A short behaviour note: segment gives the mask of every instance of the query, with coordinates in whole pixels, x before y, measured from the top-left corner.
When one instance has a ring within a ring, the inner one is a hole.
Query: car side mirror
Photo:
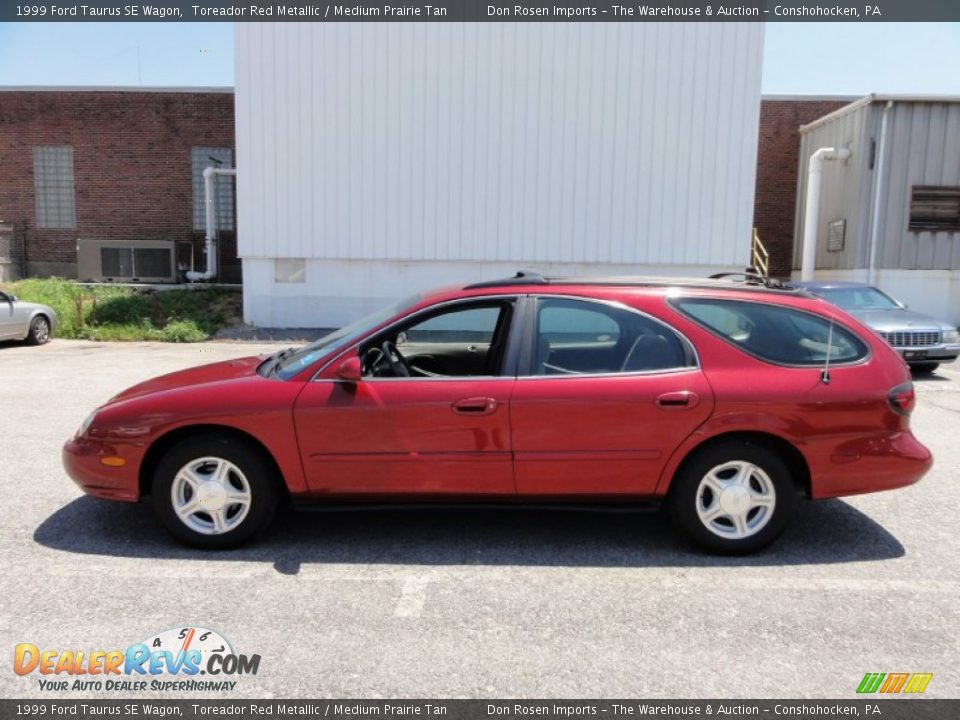
[[[342,362],[336,372],[337,378],[345,382],[355,383],[362,381],[362,370],[360,358],[357,356],[351,356]]]

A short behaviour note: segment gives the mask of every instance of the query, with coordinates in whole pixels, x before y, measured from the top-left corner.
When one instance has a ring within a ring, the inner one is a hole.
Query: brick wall
[[[754,217],[754,224],[762,241],[771,255],[770,274],[776,277],[790,277],[792,263],[794,223],[800,143],[799,126],[813,121],[857,99],[827,99],[810,97],[794,99],[763,98],[761,105]]]
[[[195,146],[234,148],[234,94],[221,92],[51,90],[47,91],[0,91],[0,220],[13,226],[25,249],[27,268],[33,274],[76,274],[76,242],[77,238],[108,240],[194,240],[200,250],[203,233],[193,231],[193,199],[190,149]],[[41,229],[36,226],[32,148],[45,145],[73,146],[76,208],[76,229]],[[224,280],[240,280],[233,233],[222,233],[221,240]],[[196,253],[197,263],[202,266],[202,254]]]

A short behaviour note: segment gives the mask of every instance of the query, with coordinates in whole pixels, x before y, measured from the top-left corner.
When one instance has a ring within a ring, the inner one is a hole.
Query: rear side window
[[[615,306],[566,298],[541,298],[537,305],[536,343],[533,349],[532,375],[574,375],[665,371],[693,365],[693,358],[677,335],[667,327],[639,313]]]
[[[868,353],[868,346],[851,332],[821,316],[787,307],[762,303],[706,298],[679,298],[671,301],[674,306],[695,321],[750,354],[767,361],[780,364],[817,366],[826,362],[828,355],[831,363],[850,363],[863,359]]]

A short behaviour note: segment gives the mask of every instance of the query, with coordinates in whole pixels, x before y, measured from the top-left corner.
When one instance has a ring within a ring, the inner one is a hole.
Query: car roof
[[[677,287],[700,288],[713,290],[760,291],[799,294],[800,289],[791,284],[786,284],[774,279],[750,273],[719,273],[708,278],[688,277],[657,276],[547,276],[533,272],[521,271],[512,277],[475,283],[464,286],[463,290],[491,289],[522,286],[554,288],[568,286],[661,287]]]

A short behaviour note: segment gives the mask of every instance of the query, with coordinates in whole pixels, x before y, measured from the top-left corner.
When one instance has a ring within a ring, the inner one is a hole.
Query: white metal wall
[[[266,261],[279,257],[337,261],[453,262],[455,277],[437,277],[438,282],[476,277],[476,262],[529,266],[575,264],[603,272],[606,264],[677,272],[687,266],[741,267],[748,259],[755,173],[763,29],[760,23],[409,24],[236,23],[238,249],[245,262],[248,321],[287,324],[331,324],[304,311],[302,318],[268,309],[275,294],[325,299],[324,267],[344,268],[344,262],[309,262],[306,282],[298,289],[268,287]],[[357,289],[358,298],[383,295],[370,286]]]

